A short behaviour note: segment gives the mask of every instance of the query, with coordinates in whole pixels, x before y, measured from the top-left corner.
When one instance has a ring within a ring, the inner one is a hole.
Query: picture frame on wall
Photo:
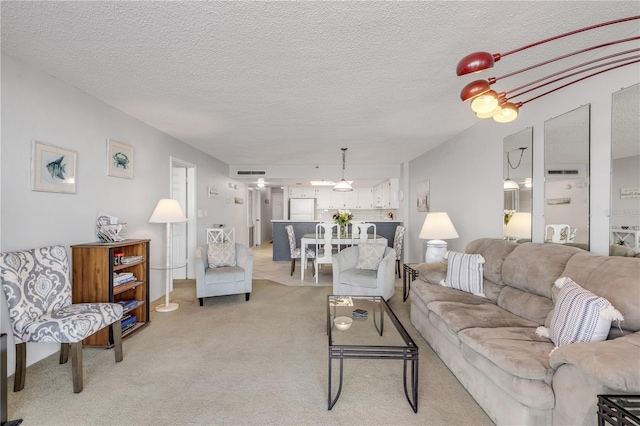
[[[425,180],[417,183],[417,212],[429,212],[430,208],[430,196],[429,191],[430,187],[429,180]]]
[[[50,145],[37,141],[32,141],[32,190],[37,191],[63,193],[76,193],[76,187],[77,153],[74,151]]]
[[[107,139],[107,174],[110,176],[122,178],[133,179],[134,167],[134,150],[132,146],[123,143],[112,139]]]

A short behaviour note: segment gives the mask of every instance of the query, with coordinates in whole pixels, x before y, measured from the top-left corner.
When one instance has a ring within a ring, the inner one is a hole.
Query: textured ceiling
[[[503,2],[430,1],[420,2],[108,2],[2,1],[2,50],[57,77],[152,126],[233,165],[341,164],[340,147],[349,147],[348,164],[396,164],[413,159],[477,122],[468,107],[459,101],[459,90],[476,76],[456,77],[455,66],[462,57],[474,51],[504,52],[547,37],[600,22],[639,14],[640,2],[519,1]],[[638,34],[638,20],[628,24],[590,32],[503,58],[486,77],[496,76],[584,46]],[[533,79],[532,75],[512,77],[496,87],[499,92]],[[593,52],[579,59],[593,58]]]

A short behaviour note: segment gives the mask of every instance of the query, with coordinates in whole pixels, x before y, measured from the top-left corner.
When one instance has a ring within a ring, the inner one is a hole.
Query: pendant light
[[[342,152],[342,179],[334,186],[333,191],[342,192],[346,192],[353,191],[353,189],[351,185],[348,181],[346,181],[344,177],[346,152],[347,148],[341,148]]]
[[[503,186],[504,191],[515,191],[521,189],[518,183],[510,179],[509,175],[509,171],[511,168],[515,170],[520,166],[523,157],[524,151],[528,148],[524,147],[519,147],[521,148],[516,149],[521,151],[519,160],[517,165],[515,166],[512,165],[510,159],[510,152],[507,152],[507,177],[504,181]]]

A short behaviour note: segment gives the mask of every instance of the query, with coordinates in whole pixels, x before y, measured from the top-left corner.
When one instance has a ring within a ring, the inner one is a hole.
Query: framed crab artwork
[[[107,144],[107,174],[111,176],[123,178],[133,179],[133,147],[112,139],[108,139]]]
[[[76,193],[76,169],[77,155],[75,151],[70,150],[48,145],[38,141],[32,141],[32,190],[37,191],[68,193]]]

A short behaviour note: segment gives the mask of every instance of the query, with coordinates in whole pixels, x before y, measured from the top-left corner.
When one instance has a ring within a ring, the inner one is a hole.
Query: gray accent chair
[[[121,322],[123,307],[116,303],[86,303],[72,304],[72,287],[70,279],[67,254],[64,246],[50,246],[24,251],[9,252],[0,254],[0,280],[6,297],[16,348],[16,365],[14,385],[14,392],[24,389],[26,373],[26,343],[61,343],[60,364],[66,363],[71,349],[73,389],[76,394],[83,390],[82,352],[83,339],[110,325],[113,336],[116,362],[123,360]]]
[[[394,249],[390,247],[385,248],[384,256],[379,265],[377,270],[360,269],[356,267],[359,255],[359,247],[357,245],[344,249],[332,257],[333,277],[333,295],[340,295],[365,296],[380,296],[387,300],[393,296],[395,289],[395,274],[394,265],[396,258],[396,253]]]
[[[209,268],[207,253],[208,245],[203,245],[196,248],[196,258],[195,262],[196,276],[196,294],[199,300],[200,306],[203,306],[204,298],[208,297],[239,294],[245,293],[245,300],[248,301],[252,290],[252,275],[254,258],[253,254],[247,246],[235,242],[236,258],[236,266],[230,266],[213,268]]]

